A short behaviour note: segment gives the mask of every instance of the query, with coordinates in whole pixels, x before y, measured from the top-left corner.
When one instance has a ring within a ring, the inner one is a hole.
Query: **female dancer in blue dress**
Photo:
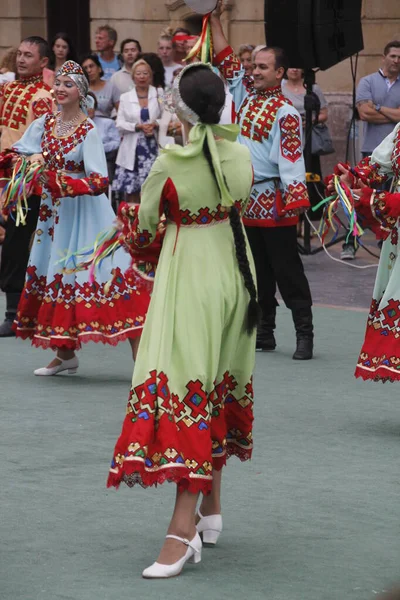
[[[30,338],[34,346],[56,350],[56,357],[47,367],[36,370],[35,375],[54,375],[62,371],[76,372],[79,363],[75,352],[83,342],[94,341],[114,345],[129,338],[131,345],[136,346],[144,323],[145,311],[139,310],[140,281],[130,266],[130,257],[121,247],[114,258],[104,259],[97,272],[95,281],[90,281],[88,271],[66,272],[60,259],[64,256],[73,256],[82,248],[93,247],[100,232],[110,228],[115,218],[110,202],[105,193],[108,189],[107,166],[102,144],[94,124],[83,111],[89,86],[85,73],[77,63],[68,60],[56,74],[55,95],[61,112],[44,116],[33,123],[7,156],[11,165],[19,154],[41,160],[44,164],[42,200],[37,228],[33,242],[26,280],[14,326],[18,337]]]

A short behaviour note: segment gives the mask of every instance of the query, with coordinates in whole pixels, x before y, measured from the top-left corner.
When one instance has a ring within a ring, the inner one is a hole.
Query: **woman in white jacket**
[[[128,202],[138,203],[140,199],[140,191],[158,154],[158,121],[162,113],[162,107],[157,89],[151,85],[153,75],[150,66],[143,60],[138,60],[132,68],[132,76],[135,87],[130,91],[121,95],[116,124],[122,136],[122,140],[116,160],[117,167],[113,184],[113,190],[126,193]]]

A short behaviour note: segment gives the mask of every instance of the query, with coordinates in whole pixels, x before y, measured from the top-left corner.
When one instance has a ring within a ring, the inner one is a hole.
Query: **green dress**
[[[157,270],[152,298],[140,344],[124,423],[115,450],[107,485],[118,487],[122,480],[129,486],[139,483],[144,487],[168,481],[177,482],[181,490],[209,493],[212,483],[212,469],[221,469],[230,455],[236,455],[242,460],[250,459],[252,451],[253,395],[252,379],[255,357],[255,334],[246,333],[245,323],[249,299],[235,254],[235,245],[228,212],[221,207],[219,191],[203,152],[190,158],[190,143],[180,155],[166,151],[158,157],[142,190],[142,199],[134,234],[136,247],[144,248],[155,239],[161,214],[167,215],[167,226]],[[235,142],[220,140],[215,143],[230,194],[242,214],[245,209],[252,185],[252,169],[249,150]],[[255,272],[250,249],[247,243],[247,252],[254,280]]]

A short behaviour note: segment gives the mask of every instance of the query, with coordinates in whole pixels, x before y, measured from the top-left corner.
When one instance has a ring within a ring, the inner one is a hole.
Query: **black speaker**
[[[265,27],[267,46],[278,46],[284,49],[288,56],[290,62],[290,66],[305,69],[318,68],[325,70],[363,49],[363,39],[361,21],[361,10],[362,0],[265,0]]]

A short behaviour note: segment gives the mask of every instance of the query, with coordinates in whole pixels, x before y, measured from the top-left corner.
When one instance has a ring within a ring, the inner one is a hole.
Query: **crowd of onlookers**
[[[141,187],[157,155],[159,148],[173,142],[180,144],[184,142],[184,133],[178,119],[166,109],[169,91],[175,78],[184,66],[186,57],[199,38],[185,28],[167,29],[160,33],[156,52],[144,52],[140,42],[132,38],[124,39],[117,48],[117,31],[108,25],[98,27],[95,36],[95,50],[78,59],[72,41],[66,33],[58,33],[51,42],[51,53],[48,66],[43,72],[44,81],[52,87],[57,69],[67,60],[75,60],[83,66],[88,75],[93,103],[90,113],[100,132],[106,153],[112,190],[118,195],[123,195],[133,201],[138,199]],[[400,106],[400,42],[394,41],[385,46],[382,67],[377,73],[361,79],[357,94],[357,99],[360,117],[366,124],[366,140],[373,138],[373,144],[362,149],[367,156],[397,121],[397,113],[388,115],[384,113],[386,105],[395,109]],[[305,113],[304,102],[305,92],[303,72],[297,68],[289,68],[282,85],[282,91],[298,110],[305,126]],[[16,78],[16,49],[12,48],[4,55],[0,65],[0,85]],[[314,84],[313,91],[320,109],[314,114],[315,124],[324,125],[328,118],[328,106],[320,87]],[[261,46],[243,45],[237,50],[247,76],[251,76],[254,55]],[[230,94],[227,89],[227,103],[220,122],[229,123],[234,116]],[[321,174],[319,154],[313,154],[311,169],[314,173]],[[351,249],[347,249],[348,258],[354,258],[354,243]]]
[[[122,195],[133,201],[138,199],[141,187],[157,155],[159,148],[171,142],[182,144],[184,135],[180,121],[166,109],[167,95],[175,78],[185,64],[186,57],[199,38],[184,28],[162,30],[158,41],[156,53],[143,51],[140,41],[132,38],[124,39],[117,48],[117,31],[108,25],[99,26],[95,34],[95,50],[78,59],[72,39],[65,33],[59,32],[50,43],[51,53],[48,66],[43,72],[44,81],[52,87],[58,68],[67,60],[77,61],[84,67],[89,78],[93,107],[89,112],[100,132],[106,153],[112,190],[118,195]],[[304,92],[301,70],[290,68],[284,91],[304,116]],[[0,84],[16,78],[16,49],[12,48],[3,58],[0,68]],[[244,45],[239,48],[239,55],[247,75],[251,75],[255,46]],[[231,96],[227,90],[227,103],[220,121],[227,123],[232,122],[233,114]],[[317,92],[321,99],[319,118],[323,122],[327,117],[327,106],[319,87]]]
[[[185,59],[199,38],[185,28],[167,29],[160,33],[156,53],[143,51],[140,41],[132,38],[124,39],[117,48],[117,31],[108,25],[98,27],[95,36],[95,50],[78,59],[72,39],[65,33],[58,33],[51,42],[51,53],[48,66],[43,72],[44,81],[52,87],[57,69],[67,60],[75,60],[83,66],[88,75],[93,104],[90,114],[99,130],[103,141],[108,163],[110,180],[115,193],[127,196],[129,200],[137,200],[141,186],[155,160],[159,147],[172,142],[183,144],[183,128],[176,116],[165,110],[168,94],[174,79],[186,63]],[[303,89],[300,70],[293,69],[288,72],[287,94],[304,115]],[[16,49],[11,49],[3,58],[0,68],[0,84],[16,78]],[[254,46],[245,45],[240,47],[239,54],[247,75],[251,75]],[[232,121],[233,110],[230,95],[227,90],[227,102],[221,121],[226,123]],[[319,118],[324,121],[327,117],[327,107],[319,89],[322,109]]]

